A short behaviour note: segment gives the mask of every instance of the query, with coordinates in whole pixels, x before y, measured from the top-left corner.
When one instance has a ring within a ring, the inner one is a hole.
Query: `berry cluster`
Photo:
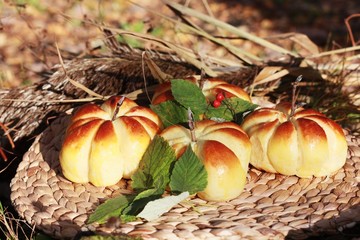
[[[214,108],[218,108],[221,104],[221,103],[225,98],[224,94],[221,92],[219,93],[217,93],[216,98],[213,102],[212,104]]]

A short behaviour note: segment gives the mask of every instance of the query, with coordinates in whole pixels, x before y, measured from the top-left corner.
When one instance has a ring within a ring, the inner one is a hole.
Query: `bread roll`
[[[116,108],[122,96],[114,96],[105,101],[101,106],[91,103],[85,105],[81,107],[75,112],[67,129],[59,157],[64,176],[73,182],[80,183],[90,182],[96,186],[107,186],[115,184],[122,178],[130,178],[138,167],[139,162],[153,137],[159,132],[161,125],[159,118],[153,111],[148,108],[139,106],[132,100],[124,98],[118,109]]]
[[[252,151],[250,163],[257,168],[273,173],[278,173],[286,175],[295,175],[305,178],[315,176],[317,177],[329,175],[337,171],[345,164],[347,153],[347,143],[341,127],[323,114],[311,109],[297,108],[293,116],[290,116],[291,112],[291,103],[280,103],[274,108],[264,108],[256,110],[247,116],[242,124],[242,128],[246,131],[250,138],[252,145]]]
[[[198,193],[198,196],[206,200],[213,201],[225,201],[238,197],[243,190],[246,181],[246,177],[250,160],[251,146],[249,139],[245,132],[239,126],[234,123],[228,122],[218,123],[211,120],[205,120],[197,122],[194,131],[196,140],[192,139],[190,130],[180,125],[174,125],[167,128],[160,134],[164,139],[168,141],[175,151],[178,158],[183,154],[189,144],[195,153],[203,163],[208,174],[208,184],[205,190]]]

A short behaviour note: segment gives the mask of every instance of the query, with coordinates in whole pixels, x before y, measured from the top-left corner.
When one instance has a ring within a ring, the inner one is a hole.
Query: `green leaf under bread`
[[[190,146],[189,145],[185,152],[178,160],[175,164],[171,177],[170,184],[171,191],[175,193],[179,193],[188,191],[191,194],[201,191],[205,189],[207,185],[207,179],[208,175],[204,166],[200,159],[195,155]]]
[[[139,167],[132,177],[132,187],[135,191],[140,192],[149,189],[165,189],[165,188],[169,182],[170,170],[172,164],[176,159],[175,152],[163,138],[157,135],[156,135],[145,152],[141,161]]]

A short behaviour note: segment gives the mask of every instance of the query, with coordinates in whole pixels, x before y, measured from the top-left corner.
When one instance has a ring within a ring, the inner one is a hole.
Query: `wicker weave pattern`
[[[334,175],[326,178],[299,179],[293,176],[289,177],[266,173],[251,168],[248,175],[248,182],[243,193],[237,198],[229,202],[211,203],[195,198],[178,205],[155,221],[151,222],[137,221],[119,225],[115,224],[104,226],[87,226],[85,223],[89,215],[99,203],[112,196],[128,192],[126,181],[121,181],[115,186],[104,188],[98,188],[88,184],[74,184],[65,179],[61,174],[61,170],[58,161],[58,155],[65,127],[66,127],[70,117],[62,117],[53,122],[50,127],[37,137],[34,143],[24,157],[11,184],[12,193],[11,198],[14,206],[22,217],[28,222],[35,225],[49,235],[59,238],[73,238],[79,231],[91,229],[100,232],[124,233],[130,235],[140,235],[147,239],[203,239],[208,238],[245,239],[266,239],[273,238],[282,239],[287,236],[300,239],[307,236],[325,232],[340,231],[348,225],[360,220],[360,139],[347,134],[347,140],[349,145],[348,158],[345,166]]]

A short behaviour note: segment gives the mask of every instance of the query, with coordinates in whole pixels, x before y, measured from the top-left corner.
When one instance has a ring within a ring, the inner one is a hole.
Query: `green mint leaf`
[[[170,174],[170,169],[173,163],[176,159],[175,152],[165,140],[161,136],[156,135],[145,152],[139,166],[138,170],[133,174],[132,179],[132,187],[135,191],[140,192],[149,189],[164,190],[169,182]]]
[[[148,203],[149,202],[162,197],[160,196],[164,193],[164,189],[160,189],[150,188],[152,189],[147,189],[137,194],[136,196],[130,204],[123,210],[122,215],[129,215],[136,216]]]
[[[175,80],[171,80],[171,88],[172,94],[177,102],[178,102],[187,109],[189,108],[193,111],[195,116],[197,116],[204,113],[207,107],[207,102],[205,96],[199,87],[193,83],[189,81],[178,79],[173,79]]]
[[[172,173],[170,183],[170,187],[172,192],[179,193],[188,191],[191,194],[201,191],[205,189],[207,185],[207,176],[208,178],[207,172],[202,162],[195,154],[189,145],[185,152],[178,160],[175,164]]]
[[[215,108],[212,106],[208,106],[207,110],[205,113],[206,117],[210,119],[223,119],[226,121],[234,121],[238,123],[242,122],[243,114],[246,112],[256,110],[254,109],[258,107],[259,106],[243,99],[236,97],[232,97],[224,100],[221,105],[217,108]]]
[[[207,119],[222,119],[226,121],[233,121],[234,119],[234,111],[223,103],[223,104],[216,108],[210,105],[209,106],[205,114]]]
[[[179,124],[187,122],[187,109],[179,104],[178,102],[172,100],[170,101],[162,102],[162,103],[155,105],[150,105],[150,107],[160,118],[165,128],[175,124]]]
[[[106,200],[104,203],[100,204],[90,216],[87,222],[88,224],[96,222],[101,223],[99,224],[104,223],[111,217],[119,217],[124,208],[126,208],[129,204],[135,197],[134,195],[120,195],[120,196]]]
[[[131,215],[121,215],[120,217],[121,223],[125,223],[135,221],[139,218],[138,217]]]
[[[155,220],[163,214],[167,212],[173,207],[179,203],[184,200],[189,196],[189,192],[184,192],[176,196],[167,196],[163,198],[148,202],[146,206],[144,208],[137,216],[145,219],[149,221]]]

